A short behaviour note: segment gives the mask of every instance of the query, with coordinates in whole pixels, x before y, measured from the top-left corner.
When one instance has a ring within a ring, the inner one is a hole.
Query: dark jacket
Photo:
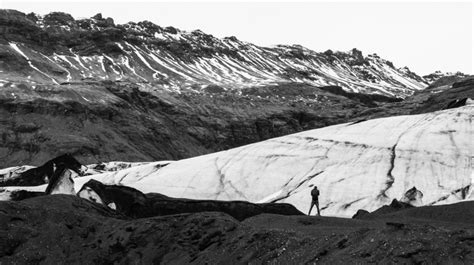
[[[318,201],[319,194],[320,194],[318,189],[313,189],[311,192],[312,200],[314,201]]]

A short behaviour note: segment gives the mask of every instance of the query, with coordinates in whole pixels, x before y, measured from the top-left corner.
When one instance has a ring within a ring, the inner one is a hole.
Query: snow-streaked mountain
[[[113,172],[79,178],[75,179],[77,191],[90,177],[105,183],[127,185],[145,192],[157,192],[174,197],[227,200],[245,200],[253,202],[286,202],[294,205],[300,210],[306,213],[310,205],[310,190],[313,185],[317,185],[321,191],[320,204],[323,215],[350,216],[360,209],[372,211],[396,199],[403,199],[406,192],[414,187],[423,194],[416,202],[422,205],[432,205],[450,203],[474,198],[473,191],[474,178],[472,161],[474,150],[474,133],[472,125],[474,107],[472,103],[463,107],[419,115],[400,116],[336,125],[277,138],[225,151],[174,162],[157,162]],[[40,190],[45,187],[38,187],[34,190]]]
[[[98,15],[92,18],[76,20],[66,13],[52,13],[42,17],[31,13],[27,15],[13,10],[2,10],[0,14],[0,27],[5,29],[5,40],[0,43],[0,51],[14,63],[6,64],[0,63],[0,83],[3,87],[11,82],[26,80],[31,84],[56,84],[89,80],[117,80],[137,82],[150,85],[155,89],[178,91],[189,90],[198,92],[209,86],[219,86],[228,90],[281,83],[296,82],[319,86],[338,85],[351,92],[375,93],[390,96],[405,97],[427,86],[423,78],[410,71],[407,67],[397,68],[390,62],[374,54],[366,56],[356,49],[346,52],[316,52],[298,45],[279,45],[272,47],[262,47],[241,41],[234,37],[219,39],[198,30],[190,32],[183,31],[171,27],[163,28],[147,21],[115,25],[112,19]]]

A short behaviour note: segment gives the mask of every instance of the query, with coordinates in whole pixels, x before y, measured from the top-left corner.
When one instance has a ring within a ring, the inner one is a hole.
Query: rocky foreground
[[[382,213],[367,214],[359,219],[350,219],[327,217],[287,216],[264,214],[249,218],[240,222],[226,214],[215,212],[205,212],[136,219],[132,219],[120,215],[108,208],[74,196],[64,195],[49,195],[17,202],[0,202],[0,264],[7,264],[176,264],[224,264],[273,262],[283,264],[323,263],[330,264],[371,263],[474,263],[474,202],[465,202],[452,205],[386,210]]]

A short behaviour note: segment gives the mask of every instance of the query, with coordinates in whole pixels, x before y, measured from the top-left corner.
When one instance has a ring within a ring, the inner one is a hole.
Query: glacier
[[[390,203],[394,198],[399,200],[413,187],[422,192],[421,205],[445,204],[474,199],[473,190],[474,178],[472,161],[474,148],[472,121],[474,105],[468,105],[463,107],[417,115],[398,116],[341,124],[285,136],[220,152],[182,160],[153,162],[116,171],[75,178],[76,191],[91,178],[110,184],[131,186],[143,192],[157,192],[170,196],[196,199],[241,200],[253,202],[284,202],[294,204],[300,211],[307,212],[310,205],[310,190],[315,184],[321,190],[320,205],[323,215],[350,217],[360,209],[371,211]],[[44,186],[28,188],[32,190],[44,190]],[[20,187],[7,187],[8,191]]]
[[[281,137],[225,151],[178,161],[155,162],[118,171],[76,178],[76,191],[91,178],[110,184],[128,185],[144,192],[159,192],[168,196],[201,199],[234,200],[245,200],[253,202],[286,202],[294,205],[303,212],[307,212],[310,204],[309,191],[314,184],[321,190],[320,203],[323,215],[351,216],[359,209],[374,210],[388,203],[393,199],[401,199],[406,191],[414,187],[423,193],[422,205],[431,205],[451,203],[472,198],[474,176],[472,168],[472,160],[474,147],[472,123],[473,104],[464,107],[419,115],[399,116],[336,125]],[[40,190],[45,187],[37,187],[33,190]]]

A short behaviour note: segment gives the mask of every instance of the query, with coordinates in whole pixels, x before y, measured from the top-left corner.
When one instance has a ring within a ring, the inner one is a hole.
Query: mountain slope
[[[92,18],[75,20],[68,14],[58,12],[49,14],[44,17],[32,14],[27,15],[13,10],[1,10],[0,15],[0,26],[5,35],[0,44],[0,50],[3,56],[9,59],[10,64],[0,64],[0,78],[4,84],[13,81],[29,80],[30,83],[44,83],[55,84],[78,81],[85,79],[102,80],[124,80],[152,84],[154,88],[176,91],[188,90],[199,91],[210,85],[217,85],[225,89],[238,89],[246,87],[292,82],[298,82],[317,86],[338,85],[351,92],[375,93],[390,96],[405,97],[427,85],[423,78],[413,73],[407,68],[396,69],[391,62],[380,58],[376,54],[365,57],[356,48],[348,52],[331,52],[318,53],[298,45],[288,46],[262,47],[240,41],[234,37],[219,39],[199,31],[186,32],[171,27],[163,28],[147,21],[115,25],[111,18],[104,19],[100,14]]]
[[[188,92],[180,94],[162,91],[142,91],[136,84],[117,82],[90,82],[57,86],[39,85],[35,88],[14,85],[2,88],[0,94],[0,168],[18,165],[40,165],[52,157],[68,152],[74,154],[85,164],[116,160],[133,161],[174,160],[218,151],[300,131],[344,122],[379,104],[365,96],[363,103],[357,98],[350,99],[343,95],[338,95],[312,86],[295,84],[244,90],[242,95],[225,91],[206,91],[199,94]]]
[[[332,126],[277,138],[229,150],[170,163],[164,167],[160,162],[130,168],[121,171],[90,176],[76,179],[76,190],[92,177],[104,182],[131,186],[145,192],[157,192],[174,197],[229,200],[245,200],[253,202],[289,202],[305,213],[309,207],[311,186],[317,185],[321,191],[320,202],[323,214],[350,217],[359,209],[371,211],[402,197],[412,186],[422,192],[421,205],[428,205],[450,203],[472,198],[472,154],[474,149],[472,121],[473,104],[459,108],[425,114],[384,118]]]
[[[134,162],[181,159],[228,149],[288,134],[335,124],[377,117],[424,112],[442,109],[452,100],[456,99],[459,88],[441,93],[437,90],[416,90],[424,85],[424,80],[406,69],[394,69],[391,63],[373,55],[364,57],[360,51],[319,53],[297,46],[260,47],[231,38],[218,39],[200,32],[184,32],[170,27],[163,28],[148,22],[115,25],[112,19],[100,17],[74,20],[71,16],[63,13],[54,13],[41,17],[10,10],[0,10],[0,135],[0,168],[21,165],[40,165],[53,157],[69,152],[85,164],[117,160]],[[474,86],[468,85],[461,97],[469,97],[474,91]],[[363,91],[376,94],[363,94],[348,91]],[[434,105],[429,101],[434,96]]]
[[[474,84],[461,81],[447,87],[424,90],[401,101],[379,96],[344,92],[340,87],[317,87],[301,84],[293,84],[249,88],[243,89],[240,95],[232,91],[208,90],[201,93],[186,92],[178,93],[162,91],[144,91],[134,84],[122,82],[85,82],[60,86],[38,85],[34,90],[30,87],[15,84],[0,89],[0,168],[22,165],[40,165],[52,158],[67,152],[71,153],[83,163],[87,164],[117,160],[137,162],[163,160],[175,160],[223,150],[305,130],[341,123],[388,116],[429,112],[444,109],[451,101],[468,97],[474,98]]]

